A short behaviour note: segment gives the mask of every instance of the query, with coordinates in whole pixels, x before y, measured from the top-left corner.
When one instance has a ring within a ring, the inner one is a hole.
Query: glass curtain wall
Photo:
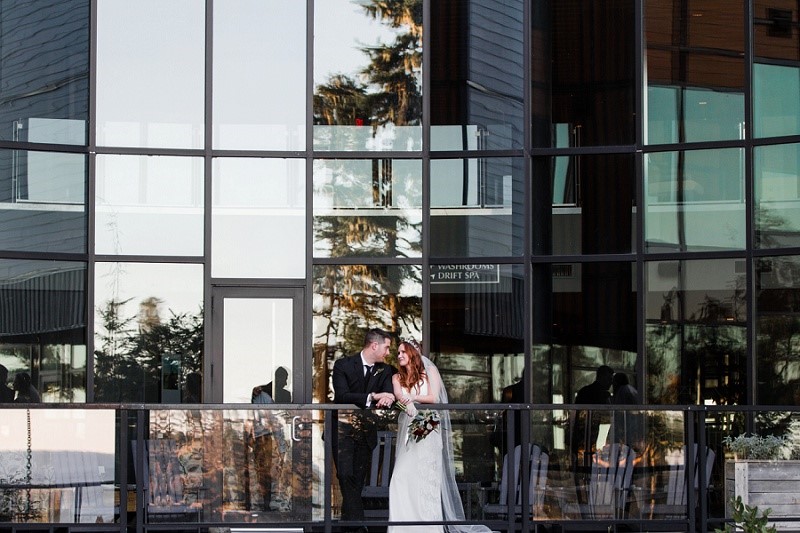
[[[31,2],[11,0],[0,3],[0,364],[8,369],[8,383],[26,373],[42,402],[189,402],[207,390],[212,326],[207,314],[215,287],[290,287],[305,290],[301,320],[306,330],[302,402],[330,403],[333,361],[360,350],[365,330],[381,326],[395,337],[415,336],[441,369],[453,403],[575,404],[603,366],[627,378],[643,405],[785,404],[795,402],[800,376],[793,347],[800,224],[800,40],[798,6],[788,3],[663,0],[575,0],[255,1],[76,0]],[[497,481],[506,440],[486,440],[487,429],[509,421],[487,409],[464,417],[458,462],[464,482]],[[535,424],[525,416],[514,423],[554,450],[553,458],[568,465],[596,445],[572,439],[581,415],[564,410],[562,424]]]
[[[13,0],[0,4],[0,150],[0,256],[0,365],[5,368],[3,387],[23,378],[36,390],[33,400],[56,403],[86,402],[87,396],[87,296],[87,200],[88,160],[85,147],[88,141],[89,101],[89,0],[44,1],[35,3]]]

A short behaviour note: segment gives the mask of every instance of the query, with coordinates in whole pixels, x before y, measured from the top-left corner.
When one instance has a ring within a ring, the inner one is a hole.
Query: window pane
[[[755,137],[772,137],[800,134],[800,70],[797,66],[797,62],[800,57],[800,49],[798,45],[797,6],[789,3],[779,3],[756,0],[753,3],[753,42],[755,58],[753,69],[753,104],[754,124],[753,129]]]
[[[797,302],[800,295],[800,257],[796,256],[763,257],[756,260],[757,299],[756,297],[757,404],[797,405],[798,393],[796,374],[797,360],[797,333],[800,329],[800,319],[796,310]]]
[[[741,249],[745,247],[744,152],[740,149],[720,149],[677,152],[667,152],[645,155],[645,244],[647,252],[716,250],[723,249]]]
[[[431,3],[431,47],[427,52],[431,62],[431,150],[500,149],[521,148],[523,143],[523,2],[519,0],[503,2],[482,2],[478,0],[440,0]]]
[[[9,372],[9,387],[18,374],[27,373],[42,402],[86,402],[86,264],[78,262],[0,260],[0,327],[0,362]]]
[[[753,68],[753,97],[754,119],[754,136],[759,137],[773,137],[800,134],[800,68],[789,66],[755,64]]]
[[[744,138],[744,19],[743,4],[730,4],[724,9],[705,1],[695,1],[688,5],[660,0],[647,0],[645,8],[647,102],[646,143],[653,144],[738,139]]]
[[[305,161],[284,159],[220,158],[214,160],[212,227],[212,277],[267,278],[304,278],[306,260]]]
[[[86,156],[81,154],[30,151],[24,150],[0,150],[0,250],[86,253]]]
[[[306,65],[306,2],[288,2],[280,0],[241,0],[236,2],[214,2],[213,94],[214,134],[213,146],[218,149],[285,150],[301,150],[305,148]]]
[[[592,0],[549,0],[531,3],[532,39],[531,69],[533,82],[532,102],[534,146],[585,146],[630,144],[634,142],[635,30],[634,2],[630,0],[596,2]],[[560,144],[556,131],[561,126],[570,133],[564,144]]]
[[[203,162],[201,158],[156,156],[98,155],[96,175],[96,250],[97,254],[154,255],[203,255]]]
[[[631,154],[601,155],[567,156],[534,160],[533,242],[535,253],[567,255],[577,254],[630,253],[634,248],[635,222],[635,188],[634,159]],[[546,191],[552,191],[551,195],[545,195]]]
[[[19,528],[75,530],[88,528],[86,524],[99,523],[119,525],[119,505],[114,502],[114,482],[118,480],[119,450],[116,438],[119,433],[118,412],[113,409],[21,409],[5,408],[0,419],[0,455],[3,459],[2,517],[5,523],[15,522]],[[47,522],[58,524],[84,524],[59,527],[42,525]]]
[[[398,9],[382,9],[366,3],[355,3],[350,0],[327,0],[314,3],[314,148],[318,150],[421,150],[422,77],[422,2],[403,2]]]
[[[431,291],[430,295],[431,315],[430,353],[434,356],[448,391],[450,403],[489,403],[502,401],[503,388],[521,380],[524,366],[524,308],[523,271],[522,266],[490,264],[451,265],[430,265]]]
[[[626,373],[631,383],[637,384],[636,367],[637,311],[635,281],[635,264],[628,262],[604,262],[600,263],[558,263],[550,265],[535,265],[533,271],[533,319],[534,323],[533,376],[535,385],[531,401],[539,403],[573,403],[580,388],[594,381],[597,368],[602,365],[610,366],[614,371]]]
[[[2,99],[0,110],[0,140],[82,145],[86,143],[86,127],[88,110],[89,32],[89,0],[3,0],[0,4],[0,48],[3,52],[0,62],[0,92]]]
[[[756,233],[755,241],[757,246],[763,248],[774,248],[800,246],[800,177],[800,145],[796,144],[766,146],[754,148],[755,225]]]
[[[97,10],[97,144],[107,146],[186,148],[203,148],[205,45],[205,3],[201,0],[140,0],[133,2],[122,0],[99,0]]]
[[[646,263],[646,321],[645,340],[648,379],[646,397],[649,404],[711,404],[726,405],[746,403],[745,391],[746,367],[746,293],[744,259],[721,259],[719,260],[666,261]]]
[[[522,235],[524,224],[524,161],[518,158],[483,158],[479,159],[448,159],[431,161],[431,255],[443,257],[464,256],[472,257],[522,255]]]
[[[97,263],[95,273],[95,334],[94,373],[95,401],[100,402],[131,402],[180,403],[185,395],[188,376],[198,374],[202,371],[203,349],[203,265],[181,264],[122,263]]]
[[[314,257],[347,257],[351,256],[392,257],[419,257],[421,253],[421,211],[422,197],[421,162],[417,160],[314,160]]]
[[[349,265],[345,266],[316,265],[313,274],[314,285],[313,312],[314,402],[331,402],[333,398],[329,372],[336,358],[359,353],[362,348],[366,331],[373,327],[381,327],[398,337],[409,336],[421,339],[422,305],[422,294],[421,267],[408,265],[391,266]],[[394,342],[387,361],[393,364],[397,346]]]

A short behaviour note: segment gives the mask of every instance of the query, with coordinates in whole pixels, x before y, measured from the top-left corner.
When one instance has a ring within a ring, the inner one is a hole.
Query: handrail
[[[151,438],[152,425],[159,416],[182,419],[180,414],[165,414],[164,411],[199,411],[217,419],[239,423],[248,419],[246,414],[233,414],[230,418],[223,413],[229,411],[282,411],[281,418],[288,420],[291,415],[302,411],[313,412],[315,426],[329,436],[335,430],[336,412],[362,412],[356,405],[327,403],[319,404],[157,404],[143,403],[59,404],[36,403],[32,404],[0,404],[0,426],[3,419],[2,411],[41,410],[96,411],[100,410],[113,411],[138,425],[136,430],[125,424],[105,428],[114,430],[118,444],[114,452],[115,463],[133,461],[133,478],[123,469],[116,472],[118,479],[103,482],[77,477],[75,482],[48,483],[46,479],[35,479],[33,483],[10,483],[6,481],[0,483],[0,491],[29,489],[40,490],[67,488],[84,489],[84,499],[101,485],[117,491],[116,502],[128,500],[128,496],[135,497],[135,516],[119,516],[119,533],[135,525],[136,531],[143,533],[150,528],[157,529],[157,525],[147,523],[147,488],[137,485],[135,478],[147,468],[148,457],[144,446],[132,447],[131,441],[139,443]],[[793,413],[800,417],[800,406],[636,405],[549,404],[533,404],[485,403],[481,404],[431,404],[431,408],[460,412],[458,417],[453,417],[454,424],[474,424],[473,431],[478,429],[477,438],[487,440],[492,422],[499,420],[504,412],[522,412],[523,442],[535,442],[534,431],[528,431],[538,426],[565,427],[564,422],[573,420],[574,413],[584,411],[639,414],[665,412],[674,414],[664,419],[677,421],[684,428],[677,432],[671,442],[696,442],[704,446],[711,440],[717,450],[721,450],[720,436],[731,429],[710,425],[714,414],[737,414],[737,417],[720,417],[718,421],[736,420],[739,428],[744,431],[746,421],[754,420],[757,413]],[[698,484],[687,484],[688,501],[698,501],[697,507],[688,504],[679,518],[656,518],[653,522],[677,524],[687,531],[708,530],[721,525],[725,519],[720,516],[718,507],[708,510],[708,496],[712,490],[718,493],[723,489],[720,483],[725,454],[718,454],[714,469],[716,481],[709,485],[701,478]],[[336,485],[335,471],[332,467],[332,461],[325,459],[319,487],[324,487],[325,497],[319,503],[325,507],[324,515],[313,519],[281,522],[281,525],[298,524],[324,526],[326,531],[348,524],[338,520],[332,508],[336,505],[336,498],[330,496]],[[508,513],[505,519],[487,519],[482,521],[496,529],[511,528],[525,532],[535,530],[534,524],[574,524],[591,522],[586,520],[554,516],[534,517],[531,510],[522,512],[523,520],[518,522],[520,514]],[[568,475],[570,469],[577,471],[575,462],[563,462],[568,455],[570,443],[567,438],[566,449],[558,449],[562,462],[553,461],[549,468],[555,476]],[[635,464],[634,475],[661,476],[665,471],[665,465],[658,462]],[[504,437],[500,457],[513,447],[515,417],[505,417]],[[202,501],[202,516],[207,522],[195,521],[195,524],[215,525],[222,521],[209,518],[217,516],[214,511],[207,512],[216,502]],[[611,520],[615,525],[642,523],[644,519],[626,516]],[[333,452],[331,440],[323,437],[324,457],[328,459]],[[225,429],[218,425],[214,430],[204,429],[204,438],[221,439],[222,432],[215,437],[213,432]],[[697,457],[699,469],[705,471],[705,455]],[[532,416],[537,412],[547,413],[547,417],[537,422]],[[527,472],[529,458],[523,457],[521,462],[522,472]],[[694,459],[686,458],[686,470],[694,470]],[[297,439],[311,425],[297,426]],[[528,484],[523,484],[523,502],[528,500]],[[470,412],[485,412],[485,416],[469,417]],[[216,479],[204,477],[203,483],[216,483]],[[107,421],[113,418],[109,413],[99,417]],[[775,517],[777,521],[789,521],[793,518]],[[69,527],[72,522],[55,522]],[[472,483],[483,478],[468,478]],[[158,411],[161,415],[147,416]],[[641,485],[634,484],[641,493]],[[195,508],[195,516],[200,516]]]

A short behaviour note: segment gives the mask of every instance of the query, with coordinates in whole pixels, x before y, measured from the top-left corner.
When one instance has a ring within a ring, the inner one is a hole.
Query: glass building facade
[[[20,523],[99,524],[157,530],[160,516],[201,523],[291,523],[300,528],[336,528],[338,493],[325,453],[324,430],[334,415],[331,375],[334,360],[359,351],[367,328],[383,327],[396,338],[415,336],[441,371],[454,411],[459,482],[477,489],[463,499],[477,510],[466,517],[506,530],[533,531],[541,521],[568,520],[565,482],[555,472],[567,472],[601,440],[575,447],[576,395],[603,364],[628,377],[641,409],[596,413],[606,431],[622,416],[638,417],[641,440],[678,450],[697,440],[710,448],[711,479],[695,484],[703,502],[666,516],[693,530],[695,517],[725,518],[723,437],[746,431],[798,431],[792,411],[800,397],[800,252],[800,9],[787,0],[3,0],[0,4],[0,364],[8,370],[7,385],[27,374],[44,405],[0,408],[0,516],[0,532]],[[287,375],[280,418],[296,479],[280,479],[291,514],[256,516],[256,481],[233,479],[248,449],[245,436],[256,412],[248,407],[253,387],[277,380],[276,373]],[[96,438],[97,468],[107,473],[101,488],[57,497],[47,491],[59,481],[30,471],[32,429],[50,426],[78,452]],[[522,512],[490,515],[487,488],[503,484],[503,457],[524,441],[550,453],[547,496]],[[141,464],[156,479],[149,444],[159,438],[201,455],[194,471],[182,460],[185,509],[161,513],[143,485]],[[640,490],[657,486],[666,451],[643,443],[636,452],[652,469],[633,483]],[[647,496],[627,488],[620,520],[655,518]],[[14,454],[26,448],[13,425],[27,425],[28,469],[15,470]],[[20,480],[27,482],[28,510],[12,512]],[[126,495],[153,508],[119,511]],[[41,509],[30,509],[31,489]]]

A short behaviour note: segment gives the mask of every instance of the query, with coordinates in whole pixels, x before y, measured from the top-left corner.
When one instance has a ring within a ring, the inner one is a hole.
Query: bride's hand
[[[406,414],[413,418],[417,413],[417,409],[411,398],[407,397],[403,397],[403,401],[406,406]]]

